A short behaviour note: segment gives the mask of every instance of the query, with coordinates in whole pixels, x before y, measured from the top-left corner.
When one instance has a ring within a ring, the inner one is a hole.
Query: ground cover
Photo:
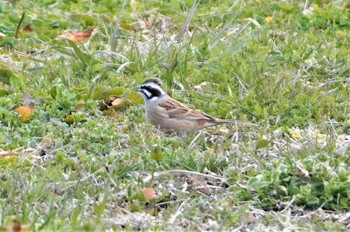
[[[261,231],[348,230],[350,226],[350,157],[350,129],[349,50],[350,34],[349,5],[344,1],[199,1],[87,1],[83,0],[67,1],[23,1],[0,1],[0,223],[3,229],[48,230],[144,230]],[[184,136],[169,136],[157,131],[146,122],[141,99],[132,89],[156,73],[163,80],[166,90],[176,99],[220,118],[234,119],[257,124],[253,127],[220,126]]]

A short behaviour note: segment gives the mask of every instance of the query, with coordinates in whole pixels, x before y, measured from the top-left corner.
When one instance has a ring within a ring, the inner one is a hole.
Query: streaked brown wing
[[[172,99],[170,100],[166,100],[159,103],[158,106],[166,110],[170,118],[174,118],[190,120],[214,120],[215,122],[215,119],[208,115],[198,110],[190,108],[179,102]]]

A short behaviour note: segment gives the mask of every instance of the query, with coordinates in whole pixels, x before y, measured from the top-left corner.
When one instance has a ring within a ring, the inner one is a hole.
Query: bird
[[[134,89],[144,98],[144,105],[146,116],[149,122],[162,131],[169,132],[193,132],[205,128],[222,124],[237,124],[237,121],[233,120],[219,119],[211,116],[197,109],[192,108],[170,97],[163,89],[161,80],[157,77],[152,77],[143,82],[140,86]]]

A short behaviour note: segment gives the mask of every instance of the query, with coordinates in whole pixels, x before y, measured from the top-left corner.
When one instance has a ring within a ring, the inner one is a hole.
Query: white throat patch
[[[151,102],[153,102],[157,100],[158,99],[160,98],[156,96],[154,96],[148,100]]]

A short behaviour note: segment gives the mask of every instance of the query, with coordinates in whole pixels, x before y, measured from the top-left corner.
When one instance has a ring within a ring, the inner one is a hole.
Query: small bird
[[[162,88],[162,81],[158,78],[154,77],[149,79],[148,79],[135,89],[143,98],[146,115],[151,124],[152,124],[157,128],[164,131],[181,132],[189,132],[221,124],[235,124],[237,121],[214,118],[196,109],[191,108],[170,97]]]

